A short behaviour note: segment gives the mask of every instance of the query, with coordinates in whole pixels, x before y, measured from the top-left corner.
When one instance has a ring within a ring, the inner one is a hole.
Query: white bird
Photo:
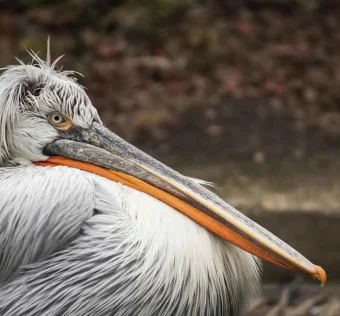
[[[76,81],[74,73],[58,70],[54,62],[51,66],[49,52],[46,63],[33,53],[33,63],[7,67],[0,78],[0,315],[9,316],[33,315],[46,316],[81,316],[132,315],[147,316],[190,315],[241,315],[251,297],[257,293],[260,277],[260,263],[257,257],[310,276],[325,283],[326,275],[322,268],[314,265],[295,250],[236,210],[203,186],[204,182],[186,177],[164,165],[131,145],[104,127],[96,110],[84,90]]]

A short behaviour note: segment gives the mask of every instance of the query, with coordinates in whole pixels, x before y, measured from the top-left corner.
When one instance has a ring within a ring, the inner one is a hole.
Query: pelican
[[[298,252],[235,209],[209,190],[205,182],[184,176],[131,145],[105,127],[85,91],[77,82],[76,73],[59,69],[50,59],[49,51],[45,61],[32,51],[33,62],[29,64],[20,63],[5,68],[0,79],[0,315],[9,316],[109,316],[169,316],[177,315],[222,316],[241,315],[259,287],[261,266],[260,259],[303,274],[325,284],[326,274],[322,268],[312,263]]]

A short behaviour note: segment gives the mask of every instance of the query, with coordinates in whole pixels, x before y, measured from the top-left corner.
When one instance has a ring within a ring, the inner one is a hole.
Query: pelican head
[[[57,69],[55,63],[51,64],[48,57],[46,63],[33,53],[33,63],[27,65],[23,63],[6,68],[0,78],[0,163],[1,167],[26,166],[65,166],[78,169],[119,183],[148,195],[170,207],[174,213],[179,212],[195,226],[199,232],[203,231],[217,243],[226,249],[216,260],[223,257],[220,265],[213,265],[214,269],[228,272],[222,274],[221,289],[226,282],[229,297],[234,297],[231,304],[238,305],[244,304],[236,297],[241,297],[244,301],[255,291],[259,278],[259,265],[255,256],[287,269],[305,274],[322,283],[326,282],[326,275],[322,268],[315,265],[294,249],[235,209],[195,180],[178,173],[125,141],[105,127],[85,91],[76,81],[74,73]],[[190,247],[195,248],[196,253],[214,255],[209,249],[205,249],[191,240]],[[182,272],[183,282],[189,277]],[[189,253],[179,253],[184,259]],[[148,216],[141,210],[139,216]],[[234,306],[234,311],[243,309]],[[178,231],[185,237],[186,232]],[[207,275],[211,273],[220,273],[207,271]]]

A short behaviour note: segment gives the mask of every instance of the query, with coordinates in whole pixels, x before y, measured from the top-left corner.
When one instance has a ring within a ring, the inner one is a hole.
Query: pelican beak
[[[135,189],[146,193],[173,207],[213,233],[242,249],[260,258],[282,267],[306,274],[319,281],[324,285],[326,281],[326,273],[322,268],[312,263],[298,252],[271,233],[232,207],[216,195],[191,179],[180,174],[131,145],[98,123],[94,123],[89,130],[74,126],[66,131],[60,131],[60,138],[44,147],[44,154],[50,157],[47,161],[35,163],[42,166],[64,165],[96,174],[114,181],[120,182]]]

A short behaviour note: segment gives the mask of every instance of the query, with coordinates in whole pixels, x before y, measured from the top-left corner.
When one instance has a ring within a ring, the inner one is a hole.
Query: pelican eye
[[[69,129],[72,125],[72,122],[67,118],[58,112],[54,112],[48,115],[48,122],[56,128],[61,130],[65,130]]]

